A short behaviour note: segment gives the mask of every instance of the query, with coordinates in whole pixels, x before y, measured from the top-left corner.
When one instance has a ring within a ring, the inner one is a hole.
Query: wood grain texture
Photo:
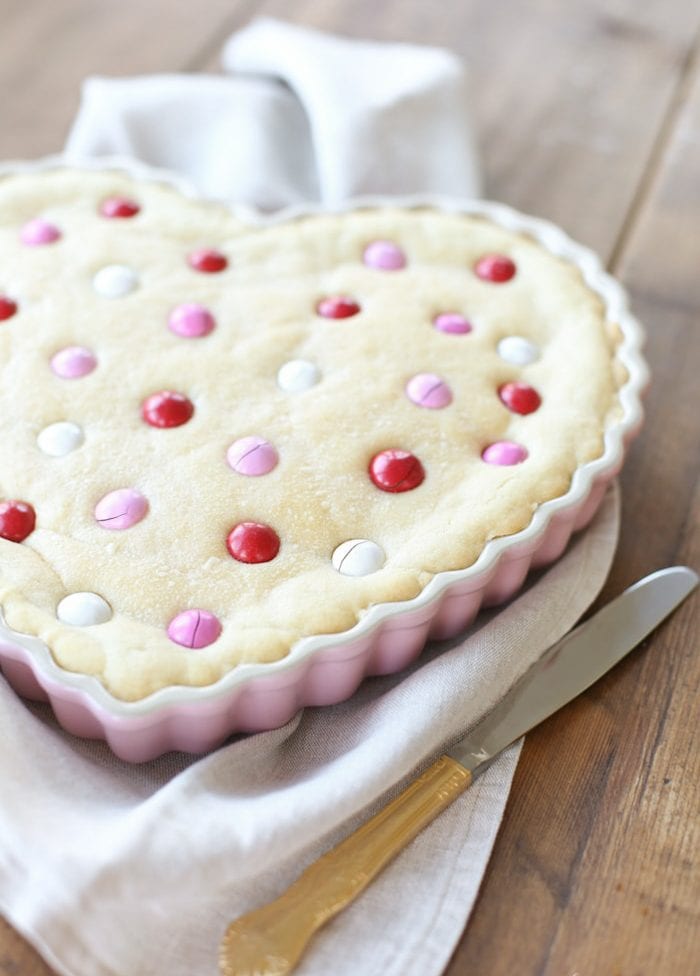
[[[182,0],[121,1],[56,0],[52,5],[0,0],[0,157],[30,156],[58,149],[77,106],[80,78],[91,72],[115,74],[216,68],[218,47],[225,34],[258,12],[353,36],[444,45],[468,60],[489,195],[559,222],[575,237],[597,248],[631,289],[634,308],[649,330],[648,353],[653,372],[644,431],[633,447],[622,478],[623,516],[619,551],[601,602],[653,569],[678,561],[700,568],[700,393],[700,83],[698,72],[700,9],[686,0],[586,0],[575,5],[548,0],[464,0],[432,5],[422,0],[260,0],[207,0],[196,11]],[[449,976],[694,976],[698,972],[700,783],[698,618],[700,601],[695,596],[605,680],[528,736],[496,847],[471,921],[446,972]],[[0,920],[0,976],[52,976],[52,972],[17,933]]]
[[[470,924],[446,974],[453,976],[468,972],[498,976],[515,973],[551,976],[576,973],[618,976],[694,976],[698,973],[700,918],[700,748],[698,703],[700,699],[699,610],[697,595],[610,675],[527,737],[495,852]],[[611,575],[598,603],[604,602],[647,571],[678,562],[700,567],[700,384],[700,285],[700,82],[695,58],[679,83],[681,102],[669,143],[646,182],[648,186],[615,269],[631,290],[634,307],[648,328],[647,352],[653,371],[645,429],[633,447],[622,476],[624,510],[620,543]]]
[[[51,3],[28,3],[24,0],[0,0],[0,159],[28,158],[60,151],[79,102],[80,81],[89,74],[121,75],[192,70],[208,57],[212,46],[247,19],[252,1],[206,0],[206,16],[193,16],[193,5],[185,0],[121,0],[117,3],[104,0],[57,0]]]

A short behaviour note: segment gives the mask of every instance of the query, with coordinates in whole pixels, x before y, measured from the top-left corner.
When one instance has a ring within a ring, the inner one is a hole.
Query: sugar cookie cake
[[[620,330],[574,264],[554,255],[533,239],[482,217],[425,208],[373,207],[250,225],[223,207],[186,198],[171,186],[112,171],[49,170],[0,178],[0,607],[10,629],[41,638],[64,670],[94,675],[117,698],[132,702],[171,685],[209,685],[243,662],[283,659],[301,637],[346,632],[375,604],[413,599],[437,573],[472,566],[488,541],[523,530],[541,503],[567,493],[577,468],[603,454],[605,431],[621,416],[619,390],[628,376],[618,357]]]

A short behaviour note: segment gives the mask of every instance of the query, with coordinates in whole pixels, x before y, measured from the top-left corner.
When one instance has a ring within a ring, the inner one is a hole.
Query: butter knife
[[[697,587],[699,577],[691,569],[680,566],[660,570],[640,580],[555,644],[522,676],[499,704],[399,795],[341,843],[318,859],[277,899],[233,921],[227,929],[220,947],[220,968],[224,976],[283,976],[292,971],[315,932],[357,897],[376,876],[425,827],[474,781],[502,750],[589,687],[635,647]]]

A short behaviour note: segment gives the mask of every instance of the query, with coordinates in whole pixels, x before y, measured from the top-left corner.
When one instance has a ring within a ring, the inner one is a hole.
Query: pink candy
[[[148,510],[148,503],[145,497],[134,489],[126,488],[112,491],[103,497],[97,504],[94,511],[95,520],[104,528],[111,530],[123,530],[129,528],[143,519]]]
[[[214,317],[204,306],[194,303],[187,303],[178,306],[171,312],[168,323],[169,328],[176,334],[182,337],[189,338],[203,337],[212,332],[216,325]]]
[[[64,379],[73,379],[82,377],[92,372],[97,364],[97,359],[90,349],[79,346],[69,346],[55,353],[50,362],[50,366],[55,375]]]
[[[221,624],[217,617],[209,611],[200,609],[190,609],[177,614],[170,622],[167,629],[168,636],[173,642],[188,648],[195,649],[206,647],[216,641],[222,630]]]
[[[508,466],[520,463],[528,457],[528,452],[522,445],[509,441],[499,441],[488,446],[482,453],[482,459],[488,463],[493,465]]]
[[[400,270],[406,266],[406,258],[404,253],[395,243],[385,240],[378,240],[369,244],[365,249],[363,256],[364,265],[379,270]]]
[[[35,218],[24,225],[20,232],[20,238],[23,243],[28,246],[39,246],[53,243],[61,237],[61,233],[56,226],[41,218]]]
[[[453,334],[466,334],[472,331],[473,326],[465,317],[458,313],[452,312],[445,312],[437,315],[433,320],[433,325],[435,329],[444,333]]]
[[[276,450],[272,444],[260,436],[253,435],[242,438],[234,442],[227,451],[227,462],[232,469],[241,474],[249,476],[259,476],[269,473],[277,465],[279,458]]]
[[[408,382],[405,389],[406,394],[411,401],[420,406],[432,409],[440,409],[449,405],[452,401],[452,394],[448,385],[438,375],[427,373],[421,373],[413,376]]]

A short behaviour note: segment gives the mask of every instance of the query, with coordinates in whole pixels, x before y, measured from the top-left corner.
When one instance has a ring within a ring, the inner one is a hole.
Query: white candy
[[[519,336],[509,336],[499,341],[497,349],[498,355],[505,361],[514,365],[527,365],[537,360],[541,354],[538,346],[526,338]]]
[[[332,554],[332,565],[340,573],[347,576],[364,576],[375,572],[382,568],[386,559],[385,554],[381,547],[372,541],[363,539],[353,539],[340,544]]]
[[[63,598],[58,605],[56,612],[57,618],[68,625],[83,627],[107,622],[112,617],[112,610],[109,604],[99,595],[91,592],[75,592]]]
[[[93,278],[93,287],[96,293],[105,298],[118,298],[123,297],[133,291],[138,285],[138,277],[131,268],[121,265],[108,265],[99,270]]]
[[[284,391],[290,393],[303,392],[318,383],[320,376],[320,371],[314,363],[306,360],[291,360],[284,364],[277,373],[277,385]]]
[[[72,452],[82,445],[84,441],[84,435],[81,427],[75,423],[60,421],[47,426],[37,435],[37,445],[42,452],[52,457],[62,457]]]

